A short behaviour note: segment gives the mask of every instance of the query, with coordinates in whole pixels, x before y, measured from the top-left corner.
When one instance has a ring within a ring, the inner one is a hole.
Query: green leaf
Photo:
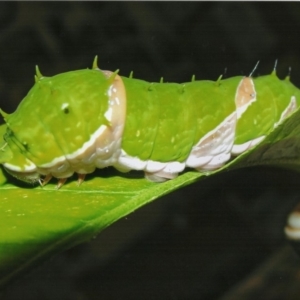
[[[27,186],[7,176],[0,170],[0,285],[4,285],[16,276],[21,274],[52,255],[78,244],[89,240],[102,230],[116,221],[142,206],[164,195],[215,173],[227,171],[238,168],[257,165],[272,165],[300,171],[300,111],[298,110],[281,125],[271,132],[261,144],[233,160],[224,167],[214,172],[200,173],[193,171],[186,172],[177,178],[160,184],[147,181],[141,172],[133,172],[123,175],[111,169],[100,170],[90,176],[79,188],[74,180],[70,180],[59,191],[55,190],[55,181],[43,188]],[[5,126],[0,126],[0,135],[5,131]]]

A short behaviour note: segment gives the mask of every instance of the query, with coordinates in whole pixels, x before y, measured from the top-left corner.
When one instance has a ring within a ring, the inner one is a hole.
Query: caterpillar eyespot
[[[77,172],[79,185],[84,179],[85,174],[94,172],[96,168],[115,167],[118,171],[142,170],[148,179],[158,182],[174,178],[187,167],[193,168],[201,172],[215,170],[226,164],[233,156],[237,156],[261,142],[270,131],[297,109],[300,99],[300,92],[288,79],[279,80],[274,71],[269,75],[254,78],[238,76],[223,80],[221,75],[217,81],[196,81],[194,74],[191,81],[183,84],[158,82],[152,83],[133,78],[132,73],[129,78],[118,75],[118,71],[114,72],[99,70],[96,56],[92,68],[62,73],[52,77],[43,76],[37,66],[34,85],[13,114],[7,114],[0,110],[8,128],[4,136],[5,144],[1,147],[0,160],[8,172],[19,179],[28,182],[38,182],[44,186],[52,177],[59,178],[58,189],[62,186],[67,178]]]

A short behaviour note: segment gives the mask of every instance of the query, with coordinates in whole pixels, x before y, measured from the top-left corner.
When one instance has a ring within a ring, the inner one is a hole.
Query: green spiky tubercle
[[[188,156],[192,148],[205,134],[214,129],[218,125],[235,110],[235,105],[234,101],[236,89],[242,77],[238,76],[226,80],[210,81],[193,81],[185,84],[167,83],[149,83],[145,81],[130,78],[122,77],[126,89],[127,101],[127,116],[123,138],[122,148],[131,156],[138,157],[142,160],[150,159],[156,161],[166,162],[173,161],[184,161]]]
[[[26,157],[32,161],[37,165],[41,165],[47,163],[60,156],[72,153],[80,148],[101,125],[108,123],[104,116],[108,106],[108,98],[107,91],[112,81],[107,79],[103,73],[98,70],[92,70],[88,69],[68,72],[51,77],[44,77],[37,68],[36,82],[35,84],[20,104],[15,112],[9,115],[5,115],[5,120],[8,128],[5,139],[14,154],[13,158],[7,162],[15,165],[24,167],[26,163]]]

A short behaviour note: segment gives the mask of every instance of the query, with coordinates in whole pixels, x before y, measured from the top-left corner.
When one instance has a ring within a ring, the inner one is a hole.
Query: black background
[[[120,69],[122,75],[127,76],[133,69],[135,77],[151,81],[158,81],[162,75],[166,81],[184,82],[189,80],[194,73],[198,79],[208,79],[215,80],[227,70],[225,76],[246,75],[250,73],[259,59],[260,65],[255,75],[271,73],[276,59],[278,59],[278,74],[284,78],[288,73],[288,68],[292,66],[292,78],[295,84],[300,84],[299,3],[205,2],[57,2],[7,2],[0,5],[0,93],[1,107],[11,111],[15,108],[33,84],[34,66],[38,64],[43,74],[48,77],[69,70],[90,67],[94,56],[99,55],[99,68],[113,70]]]
[[[226,77],[249,74],[259,59],[260,63],[254,75],[269,74],[278,58],[277,74],[283,79],[292,67],[292,81],[300,88],[300,3],[286,2],[275,3],[265,2],[111,2],[0,2],[0,107],[7,112],[13,112],[33,84],[34,68],[37,63],[45,77],[76,69],[91,67],[94,56],[99,55],[99,68],[111,70],[120,69],[120,74],[126,76],[133,70],[135,77],[151,81],[158,81],[162,75],[165,81],[182,82],[190,80],[194,73],[197,79],[216,80],[221,73]],[[54,258],[32,274],[13,284],[2,294],[5,299],[220,299],[254,271],[262,263],[286,245],[283,230],[287,213],[299,199],[299,175],[285,171],[262,168],[256,168],[218,176],[183,189],[149,205],[109,228],[94,241],[74,248]],[[262,299],[299,299],[300,289],[290,290],[288,275],[281,273],[278,277],[275,269],[270,290],[274,291],[280,282],[282,294],[267,292]],[[242,295],[238,299],[257,299],[262,295],[258,291],[255,296]],[[293,266],[298,269],[299,263],[294,256]]]

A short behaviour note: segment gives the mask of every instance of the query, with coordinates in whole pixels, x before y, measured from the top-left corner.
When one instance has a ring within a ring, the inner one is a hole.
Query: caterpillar
[[[195,169],[201,172],[215,170],[226,164],[233,156],[237,156],[261,142],[267,134],[295,110],[300,102],[300,92],[290,81],[288,76],[283,81],[277,77],[275,68],[271,74],[255,78],[240,76],[214,81],[204,80],[198,81],[192,78],[191,82],[181,84],[160,82],[152,83],[137,79],[118,75],[118,70],[114,72],[99,69],[96,55],[92,68],[66,72],[50,77],[43,76],[36,65],[35,84],[21,102],[14,113],[10,114],[0,111],[6,123],[7,128],[0,154],[0,161],[8,172],[22,181],[44,185],[53,177],[58,179],[57,189],[61,187],[70,176],[77,172],[79,184],[83,182],[86,174],[94,172],[96,168],[112,166],[123,173],[132,170],[143,170],[147,179],[158,182],[174,178],[187,167]]]

